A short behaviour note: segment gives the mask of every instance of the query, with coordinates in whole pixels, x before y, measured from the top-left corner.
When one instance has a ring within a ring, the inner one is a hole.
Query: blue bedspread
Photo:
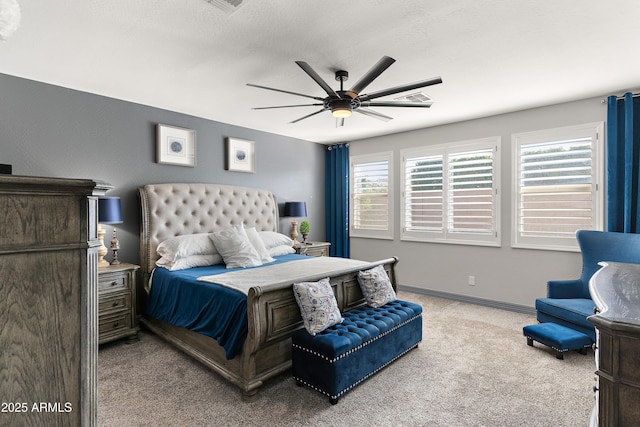
[[[223,263],[215,266],[198,267],[185,270],[172,271],[162,268],[153,269],[152,284],[147,303],[146,314],[156,319],[206,335],[216,340],[225,350],[227,359],[232,359],[241,352],[248,331],[247,310],[247,296],[240,292],[217,284],[196,281],[198,277],[225,273],[240,269],[227,269]],[[276,261],[265,265],[273,265],[305,257],[301,255],[292,254],[276,257]]]

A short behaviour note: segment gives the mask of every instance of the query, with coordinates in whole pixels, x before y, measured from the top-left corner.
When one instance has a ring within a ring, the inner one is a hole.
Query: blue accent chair
[[[595,306],[589,292],[589,281],[593,274],[602,267],[597,264],[604,261],[640,264],[640,234],[596,231],[592,230],[580,230],[575,234],[581,250],[583,263],[582,273],[579,279],[573,280],[553,280],[548,282],[548,292],[546,298],[538,298],[535,303],[537,321],[541,323],[555,323],[579,331],[595,340],[595,329],[593,324],[587,320],[587,317],[593,315]]]

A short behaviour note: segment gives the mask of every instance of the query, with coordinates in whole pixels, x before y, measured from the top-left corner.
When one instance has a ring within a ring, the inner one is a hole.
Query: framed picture
[[[226,169],[230,171],[237,171],[242,172],[255,173],[255,142],[246,140],[228,137],[226,143],[226,148],[227,152],[226,161]]]
[[[196,131],[188,129],[158,124],[157,127],[157,145],[156,149],[157,159],[157,163],[168,164],[192,167],[196,166]]]

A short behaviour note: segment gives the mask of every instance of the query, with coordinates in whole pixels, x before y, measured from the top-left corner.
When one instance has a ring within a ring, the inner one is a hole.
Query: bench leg
[[[564,358],[564,353],[559,351],[557,351],[556,358],[560,360],[563,360]]]
[[[335,405],[337,404],[339,399],[337,398],[329,398],[329,401],[331,405]]]
[[[585,355],[587,354],[587,348],[580,348],[582,349],[578,350],[580,354]]]
[[[533,340],[531,338],[527,337],[527,345],[529,346],[533,346]]]

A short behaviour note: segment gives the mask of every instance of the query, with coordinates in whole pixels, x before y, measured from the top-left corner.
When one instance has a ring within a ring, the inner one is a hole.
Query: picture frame
[[[196,131],[189,129],[159,124],[157,126],[156,157],[157,163],[192,167],[196,167]]]
[[[247,140],[229,137],[226,140],[226,170],[233,171],[251,173],[255,173],[255,142]]]

